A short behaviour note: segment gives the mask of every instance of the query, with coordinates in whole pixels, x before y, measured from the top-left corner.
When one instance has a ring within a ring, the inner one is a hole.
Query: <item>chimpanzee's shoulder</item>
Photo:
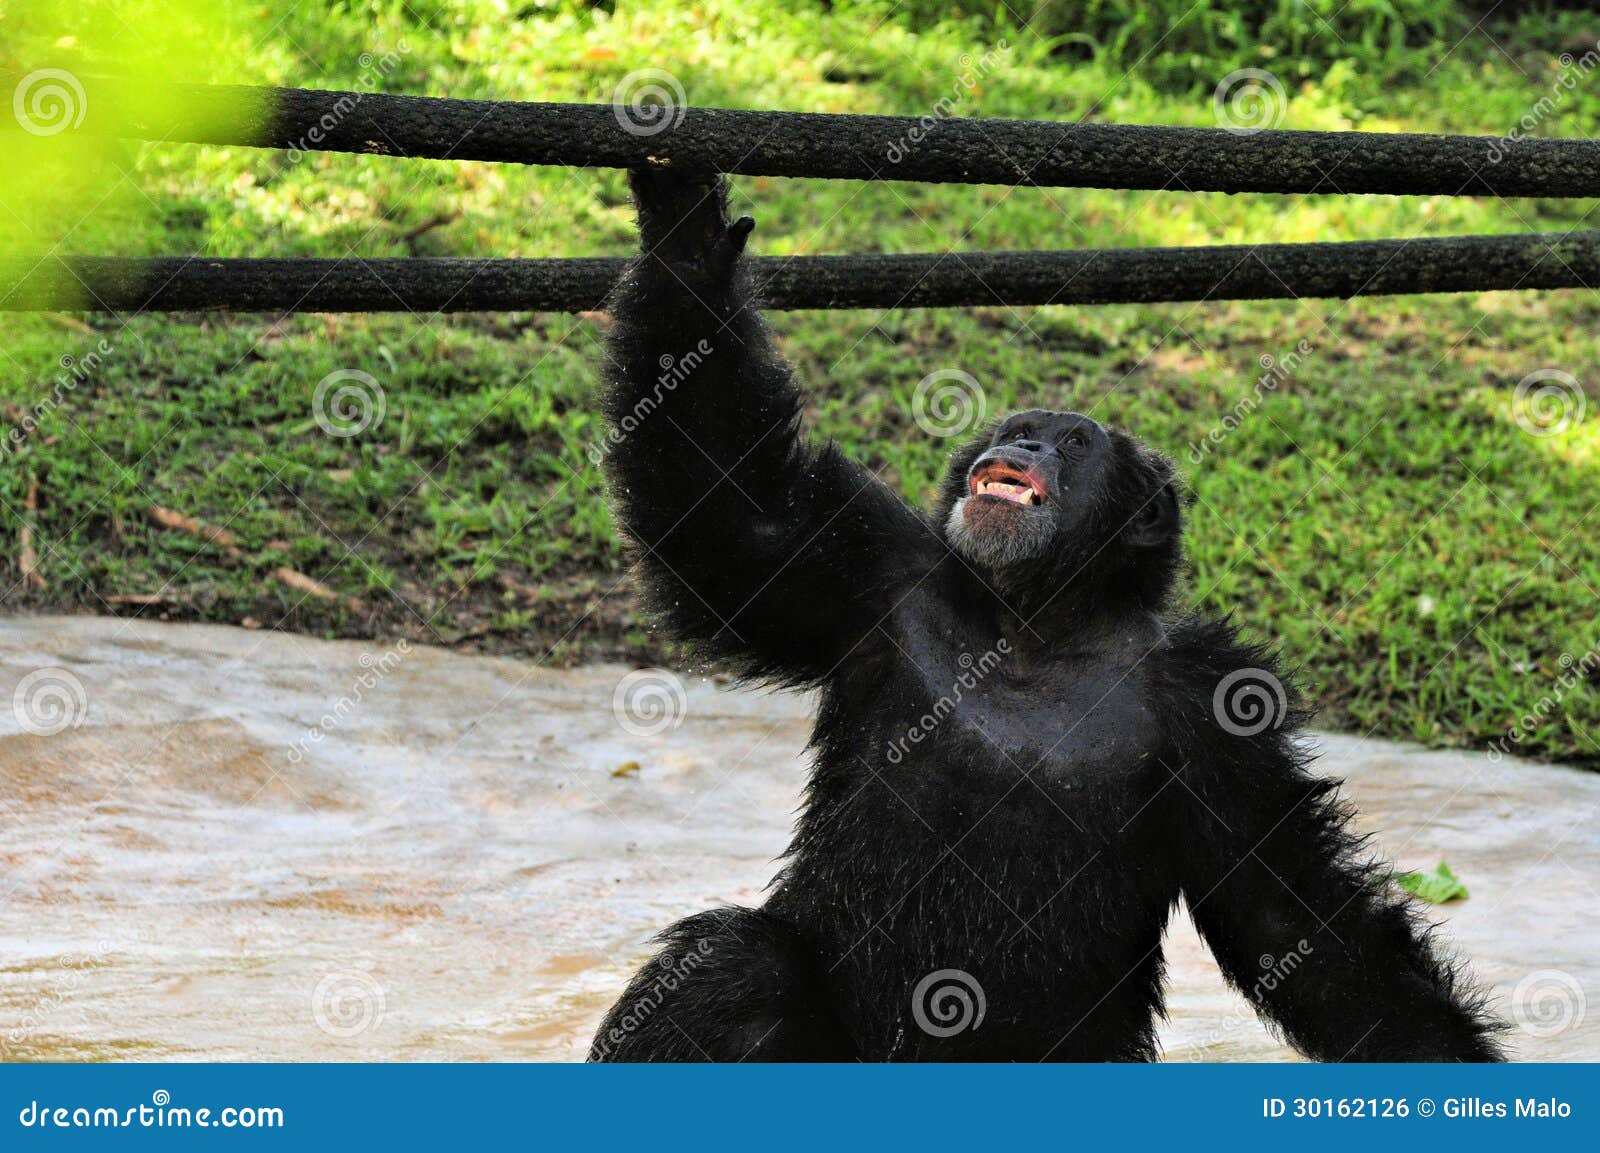
[[[1151,679],[1163,713],[1209,729],[1218,726],[1235,735],[1254,734],[1255,720],[1241,718],[1259,715],[1275,731],[1295,731],[1310,718],[1296,670],[1287,667],[1281,655],[1269,645],[1245,638],[1231,618],[1188,614],[1167,621],[1165,638]]]

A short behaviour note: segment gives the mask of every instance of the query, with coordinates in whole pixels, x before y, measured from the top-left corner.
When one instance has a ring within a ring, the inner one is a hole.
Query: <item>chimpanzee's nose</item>
[[[1036,453],[1042,453],[1045,447],[1043,443],[1037,440],[1024,439],[1010,442],[1011,446],[1015,447],[1024,451]]]

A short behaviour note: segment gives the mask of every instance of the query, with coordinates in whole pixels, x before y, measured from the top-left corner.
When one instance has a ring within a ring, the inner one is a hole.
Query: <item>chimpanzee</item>
[[[912,508],[870,471],[800,434],[801,395],[760,314],[743,249],[753,220],[726,221],[727,182],[663,164],[631,173],[644,250],[612,297],[607,411],[613,427],[606,465],[617,517],[637,550],[646,608],[700,658],[769,684],[820,688],[813,770],[788,856],[763,907],[704,911],[665,930],[661,954],[632,980],[594,1039],[591,1060],[1152,1060],[1158,1055],[1153,1023],[1164,1012],[1162,932],[1180,897],[1231,984],[1299,1051],[1317,1060],[1498,1060],[1498,1023],[1348,826],[1335,781],[1311,775],[1296,731],[1306,718],[1290,676],[1227,623],[1175,612],[1168,603],[1181,560],[1182,503],[1171,462],[1129,436],[1079,414],[1037,410],[1012,414],[955,453],[932,515]]]

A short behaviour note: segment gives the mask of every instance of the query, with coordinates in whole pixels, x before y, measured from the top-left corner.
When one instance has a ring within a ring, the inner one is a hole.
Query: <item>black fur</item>
[[[764,909],[699,914],[667,931],[662,956],[633,981],[595,1038],[593,1059],[968,1059],[1147,1060],[1156,1057],[1154,1022],[1162,1010],[1162,930],[1181,897],[1228,977],[1302,1053],[1323,1060],[1496,1060],[1495,1023],[1351,834],[1330,782],[1310,776],[1293,734],[1302,720],[1292,684],[1268,652],[1242,644],[1228,624],[1171,616],[1167,601],[1181,558],[1181,512],[1169,463],[1131,438],[1070,413],[1019,413],[955,454],[939,508],[924,516],[835,449],[800,438],[801,397],[759,314],[739,255],[749,223],[725,224],[725,185],[718,178],[656,169],[633,174],[644,251],[613,299],[608,469],[619,519],[638,546],[647,602],[673,635],[748,677],[821,688],[814,769],[787,862]],[[1243,672],[1268,686],[1269,724],[1223,722],[1218,686]],[[994,477],[1016,483],[1025,504],[972,490]],[[963,984],[968,1003],[937,997],[941,979]]]

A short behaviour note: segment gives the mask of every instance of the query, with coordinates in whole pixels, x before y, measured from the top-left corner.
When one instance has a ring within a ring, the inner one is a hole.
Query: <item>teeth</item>
[[[1039,504],[1038,494],[1030,485],[997,481],[982,481],[977,486],[977,493],[997,497],[1028,505]]]

